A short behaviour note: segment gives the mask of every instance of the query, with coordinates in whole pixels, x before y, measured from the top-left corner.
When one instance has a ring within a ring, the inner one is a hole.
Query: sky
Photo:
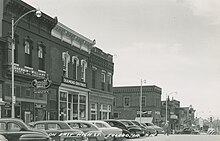
[[[22,0],[36,8],[40,8],[41,11],[52,17],[57,17],[58,21],[91,40],[96,39],[96,46],[105,52],[113,55],[114,65],[114,69],[113,86],[137,86],[141,85],[141,81],[146,82],[142,85],[155,85],[162,88],[162,100],[166,99],[166,93],[171,97],[180,101],[183,107],[192,105],[195,108],[197,116],[207,117],[212,116],[220,118],[220,21],[220,0],[67,0],[63,1],[57,0]]]

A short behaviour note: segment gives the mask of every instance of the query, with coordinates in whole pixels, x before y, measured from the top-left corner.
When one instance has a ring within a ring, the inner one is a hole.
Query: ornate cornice
[[[60,39],[60,40],[70,44],[72,46],[74,46],[80,48],[80,49],[85,51],[89,53],[90,53],[92,48],[95,44],[95,40],[93,40],[93,41],[80,34],[73,30],[63,24],[59,22],[58,22],[56,26],[52,29],[51,34],[53,36]]]

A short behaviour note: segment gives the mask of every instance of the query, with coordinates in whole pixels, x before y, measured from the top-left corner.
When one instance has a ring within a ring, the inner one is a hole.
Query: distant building
[[[172,99],[171,101],[169,97],[168,96],[167,103],[167,118],[169,125],[170,129],[175,130],[175,129],[179,129],[178,120],[178,115],[176,109],[180,108],[180,101],[176,100],[172,98]],[[161,110],[162,122],[163,120],[162,124],[163,126],[166,122],[166,101],[162,101],[161,104],[162,102],[161,106]]]
[[[135,119],[136,117],[140,117],[140,86],[124,86],[122,87],[113,87],[113,92],[115,97],[114,104],[114,118],[125,119]],[[160,124],[161,120],[161,88],[153,85],[154,86],[142,86],[142,117],[147,117],[153,120],[148,122],[152,122],[156,124]]]
[[[179,117],[178,120],[178,121],[180,128],[189,127],[191,127],[193,124],[195,120],[195,108],[194,110],[192,106],[188,106],[190,107],[181,107],[176,109],[178,117]]]
[[[172,130],[177,130],[181,129],[185,127],[191,127],[194,121],[194,116],[195,110],[191,107],[193,106],[185,107],[181,107],[180,105],[180,101],[176,100],[173,97],[171,101],[169,97],[168,96],[167,105],[167,119],[169,124],[169,128]],[[165,122],[166,114],[166,101],[162,101],[161,111],[162,120],[163,125],[164,125],[166,121]]]

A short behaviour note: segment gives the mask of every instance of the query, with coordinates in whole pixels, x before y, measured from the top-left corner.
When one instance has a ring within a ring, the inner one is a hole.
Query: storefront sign
[[[69,84],[76,86],[78,86],[86,88],[87,86],[87,84],[83,82],[80,82],[78,81],[65,78],[63,78],[63,82]]]
[[[34,79],[31,84],[34,88],[46,89],[49,88],[49,87],[51,83],[51,81],[47,79]]]
[[[31,76],[37,77],[40,78],[45,78],[46,77],[46,73],[40,72],[25,68],[21,68],[17,66],[14,66],[14,72],[17,73],[26,75]]]
[[[49,93],[48,89],[34,89],[34,93],[37,94],[37,93],[40,94],[45,93]]]

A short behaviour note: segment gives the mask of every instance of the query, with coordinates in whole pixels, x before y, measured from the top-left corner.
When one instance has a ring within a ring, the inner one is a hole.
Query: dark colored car
[[[148,135],[148,136],[152,134],[155,134],[156,133],[155,129],[151,128],[148,127],[143,124],[139,123],[138,121],[132,120],[131,121],[131,122],[140,127],[144,132],[144,134],[141,134],[141,136]]]
[[[3,140],[5,138],[9,141],[52,141],[52,140],[46,132],[37,130],[34,130],[28,127],[22,120],[14,118],[1,118],[0,121],[0,133],[3,137],[2,136]]]
[[[192,128],[186,127],[188,128],[184,128],[184,129],[177,132],[175,133],[178,134],[200,134],[200,132]]]
[[[30,123],[29,124],[32,128],[40,130],[46,131],[53,140],[54,141],[66,141],[64,140],[73,141],[84,141],[89,139],[85,136],[84,135],[83,131],[75,129],[72,129],[67,123],[63,121],[53,120],[49,120],[47,121],[38,121]]]
[[[112,119],[113,120],[105,120],[105,122],[107,122],[110,126],[115,127],[122,129],[122,133],[127,136],[124,137],[128,138],[132,138],[136,136],[134,135],[140,134],[142,131],[140,127],[134,126],[130,126],[123,123],[121,121]],[[138,137],[137,135],[136,137]]]

